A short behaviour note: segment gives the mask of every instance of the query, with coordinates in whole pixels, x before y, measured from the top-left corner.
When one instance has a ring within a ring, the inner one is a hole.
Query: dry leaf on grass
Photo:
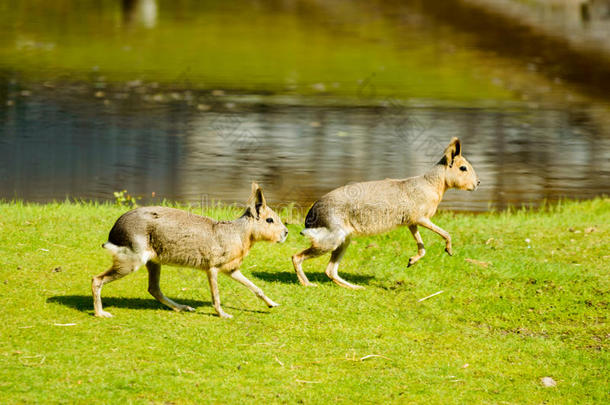
[[[557,384],[555,380],[553,378],[549,377],[544,377],[541,379],[541,383],[546,387],[555,387]]]

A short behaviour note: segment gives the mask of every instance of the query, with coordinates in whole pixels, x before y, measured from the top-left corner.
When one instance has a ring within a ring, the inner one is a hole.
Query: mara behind
[[[430,219],[436,212],[446,190],[451,188],[474,191],[480,183],[479,179],[470,163],[462,155],[462,148],[459,138],[452,138],[439,162],[423,175],[404,179],[389,179],[350,184],[336,189],[321,197],[310,209],[305,220],[305,229],[300,233],[311,239],[311,247],[293,256],[292,261],[298,278],[302,285],[312,286],[302,269],[302,261],[331,252],[331,257],[326,269],[326,274],[337,284],[344,287],[356,289],[361,287],[348,282],[338,275],[338,266],[351,240],[352,235],[372,235],[385,232],[399,226],[408,226],[417,243],[418,253],[409,259],[409,266],[413,265],[425,255],[424,245],[417,226],[422,226],[435,232],[445,239],[447,254],[452,255],[451,237],[449,233],[434,224]]]
[[[160,302],[176,311],[195,311],[191,307],[174,302],[162,293],[159,282],[162,263],[200,269],[207,273],[212,296],[213,305],[220,318],[228,318],[232,316],[222,311],[217,282],[217,274],[225,273],[248,288],[270,307],[278,305],[264,294],[262,290],[245,277],[238,268],[254,242],[263,240],[275,242],[284,242],[288,234],[288,230],[274,211],[267,206],[262,190],[257,184],[253,182],[251,195],[245,213],[238,219],[231,221],[218,221],[181,210],[165,207],[141,207],[127,212],[118,219],[110,232],[108,241],[102,245],[113,255],[113,263],[110,269],[94,277],[92,281],[92,287],[95,315],[101,317],[113,316],[102,309],[101,290],[103,285],[123,277],[146,265],[149,275],[148,292]]]

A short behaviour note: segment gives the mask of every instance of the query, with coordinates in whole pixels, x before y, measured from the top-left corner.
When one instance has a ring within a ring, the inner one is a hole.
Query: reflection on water
[[[420,174],[437,161],[452,135],[463,139],[464,151],[482,180],[482,187],[474,193],[450,191],[442,206],[459,210],[483,210],[568,197],[588,198],[610,192],[610,63],[603,45],[592,50],[575,39],[610,34],[606,17],[589,7],[585,27],[563,24],[569,35],[549,35],[469,1],[323,1],[317,0],[224,2],[133,0],[97,2],[0,1],[0,198],[45,201],[64,198],[111,199],[113,191],[125,189],[151,203],[164,198],[198,203],[202,200],[244,201],[252,179],[261,182],[273,204],[295,202],[305,206],[332,188],[354,181],[406,177]],[[553,27],[562,19],[551,17]]]
[[[158,10],[156,0],[122,0],[122,7],[123,21],[125,26],[129,26],[135,23],[148,28],[154,28],[157,22]]]
[[[293,201],[305,205],[332,188],[354,181],[406,177],[420,174],[439,159],[446,144],[453,135],[463,139],[464,153],[473,164],[482,181],[482,187],[474,193],[452,191],[447,194],[444,208],[478,210],[563,197],[586,198],[610,191],[610,140],[596,137],[598,129],[586,112],[560,109],[531,109],[527,105],[498,108],[405,107],[398,104],[386,107],[315,107],[254,104],[237,104],[200,111],[181,101],[137,109],[127,101],[105,105],[98,100],[66,99],[40,96],[25,98],[1,117],[0,180],[1,197],[43,201],[69,196],[100,199],[112,198],[112,191],[126,188],[133,194],[195,202],[210,200],[240,201],[247,197],[250,181],[256,179],[264,185],[270,200],[276,204]]]

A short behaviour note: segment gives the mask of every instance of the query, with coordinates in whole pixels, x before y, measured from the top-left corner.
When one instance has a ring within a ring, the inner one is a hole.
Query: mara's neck
[[[252,228],[252,222],[247,216],[243,216],[230,221],[218,221],[215,225],[219,237],[223,240],[225,245],[230,249],[236,249],[243,253],[243,255],[247,254],[255,240]]]
[[[439,195],[439,202],[444,195],[447,189],[445,170],[444,165],[437,164],[426,172],[422,177],[431,185],[433,189],[437,191]]]
[[[238,236],[242,243],[242,245],[247,252],[255,241],[254,235],[252,229],[252,222],[246,215],[242,215],[242,216],[232,221],[228,222],[232,229],[234,233]]]

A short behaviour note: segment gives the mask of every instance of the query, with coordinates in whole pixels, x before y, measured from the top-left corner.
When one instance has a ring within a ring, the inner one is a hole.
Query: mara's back
[[[207,230],[212,228],[214,220],[177,209],[166,207],[155,206],[151,207],[140,207],[127,212],[120,217],[116,222],[110,232],[108,241],[118,246],[126,246],[134,248],[133,243],[138,236],[145,235],[151,236],[155,235],[172,241],[176,241],[195,234],[203,233]]]
[[[110,232],[109,241],[118,246],[125,246],[135,249],[143,247],[153,250],[157,260],[163,263],[181,265],[192,267],[206,267],[213,266],[230,258],[233,254],[232,250],[235,245],[241,245],[241,238],[230,230],[228,223],[216,221],[212,219],[181,210],[167,207],[141,207],[128,212],[119,218]]]
[[[350,184],[336,189],[321,197],[310,209],[305,220],[305,228],[312,228],[322,227],[333,229],[339,227],[356,234],[364,235],[381,233],[401,225],[411,223],[417,201],[421,199],[421,187],[415,187],[422,180],[418,176],[406,179],[389,179]]]

